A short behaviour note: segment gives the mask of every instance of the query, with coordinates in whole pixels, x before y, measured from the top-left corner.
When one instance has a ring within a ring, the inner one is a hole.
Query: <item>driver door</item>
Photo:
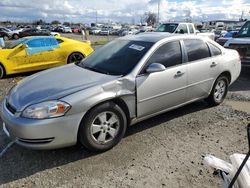
[[[136,78],[137,94],[137,110],[138,118],[153,114],[159,112],[163,111],[182,104],[186,101],[187,72],[187,65],[182,64],[183,60],[181,50],[181,46],[179,41],[172,41],[174,42],[169,42],[163,45],[156,50],[150,58],[141,74]],[[161,72],[157,72],[149,74],[146,72],[146,68],[153,63],[159,63],[165,66],[166,70]]]

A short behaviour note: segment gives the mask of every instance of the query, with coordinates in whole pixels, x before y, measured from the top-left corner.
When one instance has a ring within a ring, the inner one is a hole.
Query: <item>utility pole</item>
[[[244,13],[244,12],[243,10],[241,16],[240,21],[243,21]]]
[[[98,17],[98,13],[96,9],[96,25],[97,23],[98,19],[97,21]]]
[[[160,19],[160,1],[162,0],[158,0],[158,9],[157,22],[158,26],[159,25]]]

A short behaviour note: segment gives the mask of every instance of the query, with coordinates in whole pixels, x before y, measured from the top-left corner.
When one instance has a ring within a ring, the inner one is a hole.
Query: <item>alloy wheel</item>
[[[84,58],[84,56],[80,53],[75,53],[71,54],[69,59],[69,63],[80,63]]]
[[[225,94],[226,90],[226,82],[224,80],[220,80],[215,87],[214,92],[214,99],[218,102],[220,102],[223,98]]]
[[[119,130],[120,124],[118,116],[114,113],[110,111],[106,111],[97,115],[91,125],[90,129],[92,138],[96,143],[101,144],[105,144],[108,142],[112,141],[116,136]]]

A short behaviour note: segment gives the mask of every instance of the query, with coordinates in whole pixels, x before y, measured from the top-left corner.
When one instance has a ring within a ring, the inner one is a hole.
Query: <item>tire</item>
[[[212,90],[210,94],[206,99],[207,103],[211,106],[216,106],[222,103],[227,95],[229,82],[227,77],[223,76],[219,76],[221,77],[218,77],[213,86]]]
[[[3,37],[4,41],[8,40],[10,38],[6,35],[4,36]]]
[[[108,102],[100,105],[92,109],[86,116],[81,123],[78,133],[78,139],[83,146],[87,149],[94,152],[103,152],[110,149],[119,143],[123,137],[126,131],[127,127],[127,121],[126,116],[122,109],[119,106],[112,102]]]
[[[0,63],[0,79],[4,78],[6,73],[4,68]]]
[[[72,63],[79,63],[85,58],[83,54],[79,52],[75,52],[69,55],[67,63],[69,64]]]
[[[14,38],[15,40],[19,39],[19,38],[18,34],[14,34],[13,36],[13,40]]]

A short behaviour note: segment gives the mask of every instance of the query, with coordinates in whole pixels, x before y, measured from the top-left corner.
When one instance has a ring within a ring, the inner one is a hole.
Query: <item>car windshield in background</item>
[[[4,49],[12,49],[19,45],[20,44],[27,40],[28,39],[23,38],[15,41],[9,42],[11,43],[6,43]]]
[[[82,67],[93,71],[111,75],[125,75],[129,73],[136,65],[150,48],[154,44],[151,42],[136,41],[126,40],[115,40],[102,47],[99,49],[94,53],[79,64],[78,65]]]
[[[250,32],[249,28],[250,26],[250,22],[246,22],[242,27],[239,32],[238,31],[237,37],[250,37]]]
[[[179,24],[163,24],[161,25],[154,31],[159,32],[166,32],[173,33],[176,29],[178,25]]]

